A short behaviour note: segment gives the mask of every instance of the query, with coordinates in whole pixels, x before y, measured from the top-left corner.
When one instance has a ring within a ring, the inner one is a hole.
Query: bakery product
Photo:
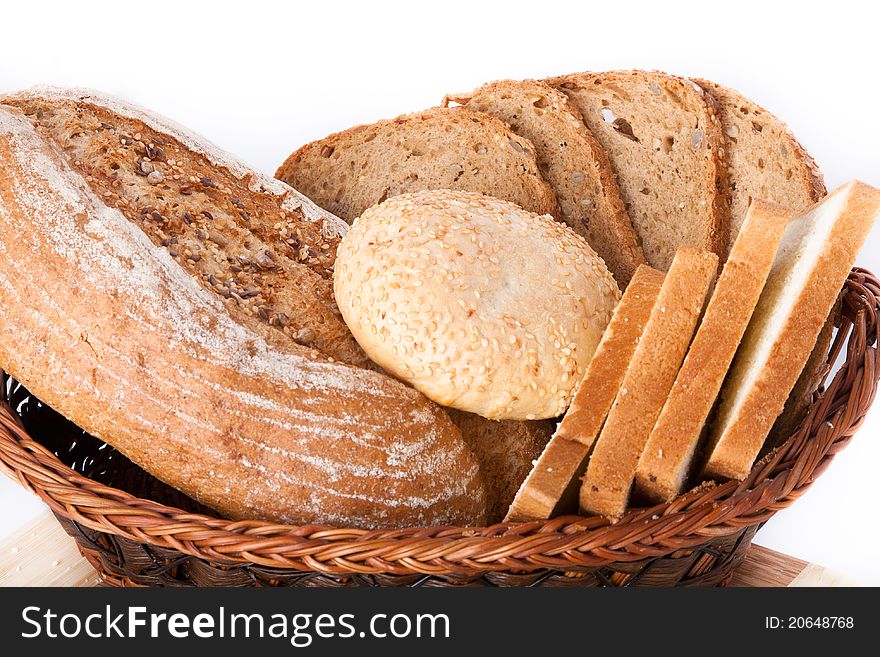
[[[678,251],[666,276],[612,406],[589,461],[580,491],[580,507],[584,512],[618,518],[626,509],[639,459],[684,358],[715,276],[718,258],[712,253],[682,246]]]
[[[616,178],[604,150],[593,136],[565,95],[544,82],[535,80],[516,81],[505,80],[489,83],[468,94],[453,94],[444,98],[444,105],[455,102],[475,111],[492,115],[510,125],[514,132],[534,143],[537,162],[541,174],[554,190],[559,208],[558,218],[587,240],[605,262],[622,289],[628,284],[636,268],[645,261],[637,236],[620,196]]]
[[[704,79],[695,79],[697,83],[714,98],[725,137],[725,148],[731,204],[729,245],[732,245],[752,200],[761,199],[798,212],[805,209],[825,196],[826,192],[822,175],[813,159],[780,120],[735,90]]]
[[[191,134],[130,105],[86,91],[43,89],[4,99],[0,122],[0,251],[9,265],[0,274],[0,364],[39,398],[95,436],[108,441],[150,473],[229,517],[369,527],[482,522],[486,508],[477,462],[444,412],[419,394],[386,376],[334,362],[315,348],[299,345],[275,324],[217,289],[207,276],[190,275],[183,240],[189,204],[217,211],[192,222],[231,239],[242,233],[228,225],[229,206],[248,214],[257,243],[273,221],[302,231],[302,247],[317,256],[295,264],[274,241],[274,263],[298,277],[306,268],[321,276],[320,253],[333,249],[342,226],[284,185],[265,178]],[[166,242],[155,231],[141,230],[140,203],[154,205],[153,188],[162,190],[166,204],[155,208]],[[300,319],[315,334],[325,329],[321,312]],[[142,168],[146,152],[155,168],[148,175],[127,175]],[[249,262],[249,267],[269,275],[268,261]],[[179,189],[192,184],[192,199]],[[56,112],[66,117],[56,125]]]
[[[486,491],[487,522],[491,524],[503,520],[521,483],[532,469],[534,461],[538,459],[551,437],[555,424],[553,420],[525,421],[497,421],[453,409],[446,409],[453,422],[460,430],[464,439],[477,458]]]
[[[664,274],[643,264],[637,270],[616,308],[566,414],[554,435],[516,494],[505,521],[521,521],[552,518],[556,515],[576,511],[580,478],[586,466],[589,453],[600,431],[616,395],[663,282]]]
[[[718,415],[709,433],[708,456],[704,471],[706,477],[741,479],[748,474],[774,422],[783,410],[784,403],[802,370],[861,247],[880,211],[880,190],[854,180],[837,190],[788,225],[766,284],[721,393]]]
[[[787,224],[792,215],[789,210],[759,201],[754,201],[720,276],[689,350],[640,458],[636,472],[636,491],[652,502],[670,501],[684,489],[698,443],[719,391],[762,291]]]
[[[545,419],[564,412],[621,295],[612,276],[585,240],[551,217],[532,214],[513,204],[471,192],[429,190],[396,196],[362,213],[339,246],[334,277],[336,300],[350,330],[372,360],[439,403],[494,419]]]
[[[164,249],[183,269],[225,300],[224,304],[258,320],[268,330],[281,332],[303,346],[317,349],[333,358],[362,366],[368,362],[339,315],[332,293],[332,269],[337,243],[348,226],[277,181],[257,176],[227,154],[201,153],[204,140],[191,138],[178,126],[161,125],[159,130],[141,124],[151,117],[128,105],[119,107],[84,90],[40,89],[5,98],[5,102],[20,108],[43,135],[60,148],[71,165],[109,205],[119,208],[156,246]],[[177,158],[165,148],[170,136],[189,150],[177,149]],[[107,113],[122,109],[127,114],[108,121]],[[96,103],[83,102],[94,95]],[[214,171],[214,160],[223,167]]]
[[[290,184],[320,205],[350,223],[369,207],[391,197],[407,192],[442,188],[484,193],[509,201],[538,214],[557,214],[555,195],[538,171],[533,144],[510,131],[507,125],[493,117],[463,108],[444,108],[440,107],[363,126],[358,126],[305,145],[289,156],[276,173],[276,177]]]
[[[618,71],[599,73],[580,73],[551,78],[548,82],[566,93],[590,130],[606,151],[618,179],[621,195],[640,238],[648,265],[666,271],[678,247],[684,245],[712,251],[721,256],[725,255],[729,224],[726,169],[723,157],[723,136],[711,97],[691,81],[657,72],[637,71]]]

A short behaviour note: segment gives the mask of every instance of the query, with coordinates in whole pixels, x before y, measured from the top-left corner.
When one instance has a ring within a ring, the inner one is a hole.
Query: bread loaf
[[[369,207],[402,193],[433,189],[449,189],[482,193],[512,202],[533,213],[557,215],[555,195],[539,172],[532,143],[513,133],[506,124],[493,117],[460,107],[450,108],[437,107],[369,125],[358,126],[303,146],[289,156],[276,173],[276,177],[292,185],[320,205],[350,223]]]
[[[477,462],[444,412],[414,391],[383,375],[337,363],[319,348],[356,361],[360,353],[337,316],[327,284],[336,243],[344,227],[283,184],[265,178],[191,134],[137,108],[89,92],[45,89],[5,98],[0,117],[0,252],[8,264],[0,275],[0,364],[39,398],[159,478],[229,517],[364,527],[480,523],[485,517],[484,495]],[[281,321],[276,310],[292,294],[289,321]]]
[[[507,80],[490,83],[468,94],[456,94],[445,97],[444,104],[456,102],[476,111],[492,115],[509,124],[514,131],[534,144],[537,162],[541,174],[554,190],[560,211],[558,218],[587,240],[605,262],[621,288],[626,287],[637,267],[645,261],[637,236],[621,199],[615,175],[604,150],[583,122],[579,114],[564,94],[541,81],[533,80],[518,81]]]
[[[853,180],[789,223],[764,288],[720,396],[719,411],[708,438],[708,457],[704,471],[706,477],[742,479],[748,474],[774,422],[778,417],[817,340],[859,251],[872,226],[880,215],[880,190]]]
[[[579,73],[552,78],[548,82],[566,93],[590,130],[605,149],[617,176],[622,197],[641,242],[648,264],[664,271],[668,269],[679,246],[689,246],[725,255],[729,228],[729,215],[726,168],[723,156],[723,135],[711,97],[695,84],[687,80],[657,72],[637,71],[618,71],[599,73]]]

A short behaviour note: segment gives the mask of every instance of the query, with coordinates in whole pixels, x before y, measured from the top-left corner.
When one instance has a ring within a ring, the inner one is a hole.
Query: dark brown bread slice
[[[557,214],[556,200],[552,190],[539,173],[532,143],[513,133],[507,125],[496,118],[460,107],[448,108],[439,107],[368,125],[358,126],[305,145],[289,156],[276,173],[276,177],[290,184],[324,208],[350,223],[367,208],[402,193],[433,189],[448,189],[482,193],[515,203],[527,210],[540,214]]]
[[[761,199],[790,209],[797,212],[806,208],[827,194],[822,175],[813,159],[796,139],[783,122],[733,89],[702,79],[696,79],[697,83],[715,99],[725,136],[729,186],[731,198],[731,211],[729,244],[732,245],[752,200]]]
[[[461,432],[462,436],[477,458],[486,492],[486,498],[488,523],[499,522],[504,518],[522,482],[527,476],[549,441],[554,429],[553,420],[529,421],[497,421],[453,409],[446,409],[451,419]]]
[[[615,175],[604,150],[583,122],[577,110],[563,93],[541,81],[533,80],[519,81],[508,80],[489,83],[470,93],[446,96],[444,106],[454,101],[476,111],[492,115],[510,125],[517,134],[531,141],[535,147],[538,166],[544,178],[554,190],[559,208],[559,218],[585,238],[603,259],[621,287],[625,289],[637,267],[645,261],[637,236],[620,195]]]
[[[566,93],[590,130],[606,151],[617,177],[621,194],[649,264],[664,271],[668,269],[679,246],[689,246],[725,255],[729,229],[729,212],[721,125],[715,113],[714,102],[698,85],[687,80],[657,72],[634,71],[580,73],[551,78],[548,82]]]
[[[639,267],[617,306],[609,324],[578,388],[571,405],[553,437],[517,492],[505,519],[512,522],[551,518],[559,514],[576,512],[580,478],[587,464],[587,458],[599,433],[620,386],[664,279],[663,273],[644,265]]]

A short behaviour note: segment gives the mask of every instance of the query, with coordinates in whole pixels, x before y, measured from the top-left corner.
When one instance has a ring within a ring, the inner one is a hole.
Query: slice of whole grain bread
[[[496,118],[460,107],[448,108],[438,107],[368,125],[358,126],[305,145],[289,156],[276,173],[276,177],[292,185],[319,205],[350,223],[367,208],[399,194],[430,189],[449,189],[482,193],[515,203],[530,212],[557,215],[556,197],[539,172],[532,143],[513,133],[508,126]]]
[[[725,255],[729,229],[729,215],[726,168],[723,156],[724,138],[712,98],[693,82],[658,72],[634,71],[617,71],[601,73],[580,73],[551,78],[547,82],[566,93],[587,126],[606,151],[618,180],[619,188],[649,264],[664,271],[668,269],[679,246],[688,246],[711,251],[721,256]]]
[[[444,107],[454,102],[476,111],[492,115],[510,125],[514,132],[534,143],[539,171],[554,190],[560,211],[559,218],[586,239],[604,260],[621,288],[627,285],[637,267],[645,261],[637,236],[620,195],[615,175],[604,150],[583,122],[578,112],[563,93],[541,81],[533,80],[518,81],[504,80],[487,84],[470,93],[450,95],[444,98]]]
[[[729,245],[732,245],[752,200],[761,199],[790,209],[796,212],[804,209],[825,196],[826,192],[822,175],[812,158],[794,137],[783,122],[733,89],[702,79],[695,79],[697,83],[715,99],[726,142],[725,150],[728,168],[728,180],[731,198],[731,211]]]

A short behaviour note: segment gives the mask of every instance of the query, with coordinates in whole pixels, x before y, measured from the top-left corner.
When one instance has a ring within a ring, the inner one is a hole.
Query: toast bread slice
[[[793,213],[786,209],[760,201],[754,201],[719,278],[683,364],[640,458],[636,474],[636,491],[652,502],[670,501],[683,490],[705,425],[765,283],[787,224]]]
[[[603,259],[622,289],[626,287],[638,266],[645,261],[637,236],[620,195],[615,175],[604,150],[589,130],[565,94],[538,80],[503,80],[487,84],[467,94],[446,95],[442,104],[458,103],[472,110],[491,115],[509,124],[515,133],[534,143],[538,166],[544,178],[554,190],[560,211],[558,218],[587,240]]]
[[[880,213],[880,190],[852,180],[788,224],[772,268],[728,377],[722,389],[718,415],[710,431],[704,475],[711,478],[742,479],[748,474],[774,422],[779,416],[792,389],[800,375],[863,243]]]
[[[580,491],[580,506],[582,511],[618,519],[626,509],[639,460],[652,429],[678,373],[715,278],[718,262],[716,254],[683,246],[678,251],[666,276],[644,330],[627,368],[624,378],[590,458]]]
[[[643,264],[636,271],[616,308],[566,414],[549,443],[517,492],[505,519],[509,522],[551,518],[561,513],[576,512],[580,478],[586,466],[587,458],[607,416],[662,285],[664,274]]]

